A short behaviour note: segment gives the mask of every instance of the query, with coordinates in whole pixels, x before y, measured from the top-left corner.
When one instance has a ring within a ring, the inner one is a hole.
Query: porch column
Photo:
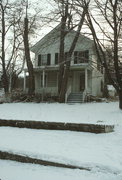
[[[24,91],[26,91],[26,71],[24,71]]]
[[[45,84],[45,69],[43,69],[42,82],[42,86],[44,90]]]
[[[89,70],[85,69],[85,89],[86,93],[88,89],[88,71]]]
[[[42,102],[44,99],[44,94],[45,82],[45,69],[43,69],[42,78]]]

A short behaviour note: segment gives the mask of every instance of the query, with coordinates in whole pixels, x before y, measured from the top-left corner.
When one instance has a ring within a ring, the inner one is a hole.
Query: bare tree
[[[27,65],[29,76],[29,89],[28,94],[31,95],[33,94],[35,90],[35,86],[34,73],[33,66],[30,55],[29,41],[28,37],[29,33],[28,22],[28,11],[27,13],[28,7],[28,0],[26,2],[26,11],[24,21],[24,33],[23,35],[24,41],[25,57]]]
[[[2,78],[4,90],[6,94],[8,93],[9,89],[10,81],[9,76],[10,78],[11,68],[11,64],[14,64],[13,68],[14,66],[15,68],[15,63],[17,58],[19,54],[18,53],[19,48],[22,42],[18,41],[18,39],[20,35],[18,32],[17,26],[16,26],[19,20],[19,17],[15,15],[18,10],[16,1],[10,3],[9,0],[3,1],[1,0],[0,3],[0,12],[1,16],[0,20],[1,26],[1,32],[0,30],[1,36],[1,57],[0,55],[2,70]]]
[[[24,47],[25,59],[28,71],[29,76],[28,80],[29,78],[29,85],[28,94],[31,95],[35,93],[35,82],[34,73],[33,64],[31,59],[30,50],[30,36],[31,36],[36,33],[35,32],[37,27],[37,23],[38,21],[38,26],[39,24],[41,28],[43,26],[41,25],[40,24],[41,20],[42,16],[41,18],[41,8],[36,7],[38,6],[33,6],[32,8],[31,4],[27,1],[29,0],[24,1],[26,0],[20,0],[21,2],[21,6],[24,7],[23,13],[24,21],[24,26],[21,24],[19,24],[20,28],[20,32],[24,33],[23,34]],[[32,10],[33,10],[33,13],[29,12]],[[23,22],[22,20],[21,23]]]
[[[0,56],[2,63],[2,70],[3,74],[2,78],[3,80],[3,84],[5,92],[6,94],[8,91],[8,86],[9,88],[8,83],[8,81],[6,69],[5,62],[5,42],[6,30],[5,19],[5,15],[8,4],[8,1],[4,4],[2,0],[0,2],[1,17],[1,30],[2,42],[1,53],[2,51],[1,56],[1,58]]]
[[[121,37],[122,21],[122,1],[117,0],[111,1],[113,0],[109,0],[101,1],[95,0],[95,8],[98,13],[96,18],[94,14],[95,13],[91,13],[89,8],[89,11],[87,11],[87,19],[88,25],[92,33],[96,50],[98,57],[99,60],[102,66],[104,67],[110,83],[112,84],[118,93],[119,97],[119,106],[121,110],[122,108],[122,61],[121,57],[122,51],[120,43],[122,41]],[[104,37],[104,42],[102,39],[99,32],[103,33],[102,34],[102,37]],[[108,59],[109,55],[110,57],[111,56],[111,64]],[[110,55],[110,51],[108,51],[108,49],[111,49],[112,54]],[[99,18],[97,18],[99,13]],[[110,72],[114,71],[113,72],[113,73]]]
[[[77,1],[63,0],[58,4],[61,4],[60,10],[61,18],[61,26],[60,41],[59,60],[59,71],[58,86],[59,98],[59,102],[61,103],[65,102],[65,97],[67,86],[68,79],[69,75],[71,60],[72,55],[73,53],[81,31],[84,21],[88,6],[90,1],[87,2],[87,6],[85,3],[84,5],[84,0],[80,1],[79,0],[76,5],[76,2]],[[69,51],[67,54],[67,58],[65,55],[64,43],[66,35],[71,31],[75,28],[73,27],[77,28],[74,38],[69,49]],[[75,17],[77,13],[77,18],[79,18],[79,20],[77,24],[75,23],[74,25],[73,20],[73,15],[75,11]],[[80,2],[79,11],[78,10],[76,7]],[[80,13],[80,17],[79,15]]]

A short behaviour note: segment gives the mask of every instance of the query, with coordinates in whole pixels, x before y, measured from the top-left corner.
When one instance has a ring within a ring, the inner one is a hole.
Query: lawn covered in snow
[[[122,112],[119,108],[118,102],[104,103],[106,102],[102,103],[92,103],[74,104],[68,105],[70,104],[48,103],[10,103],[0,104],[0,118],[3,119],[8,119],[29,120],[42,121],[61,122],[66,122],[83,123],[87,123],[108,124],[118,124],[122,123]]]
[[[101,169],[107,169],[112,172],[121,171],[122,174],[122,126],[118,126],[120,127],[116,127],[115,132],[106,134],[97,134],[80,132],[64,131],[39,130],[13,128],[9,127],[0,127],[0,149],[3,151],[7,151],[19,154],[50,161],[62,163],[74,165],[93,168],[98,167]]]
[[[17,154],[26,155],[32,157],[50,161],[68,164],[86,167],[90,167],[92,171],[85,171],[51,167],[46,167],[38,165],[27,164],[0,160],[0,180],[36,180],[40,179],[47,180],[115,180],[122,180],[122,111],[118,109],[118,105],[117,101],[112,103],[96,103],[76,104],[72,105],[55,103],[50,104],[48,103],[10,103],[0,104],[0,119],[7,119],[29,120],[42,121],[64,122],[85,123],[110,124],[115,124],[115,131],[111,133],[101,134],[97,134],[82,132],[61,131],[47,130],[23,129],[8,127],[0,127],[0,150],[5,151],[12,152]]]
[[[3,180],[122,180],[122,176],[119,174],[118,175],[105,170],[99,171],[99,169],[97,168],[91,171],[83,171],[75,169],[75,170],[60,168],[50,167],[38,166],[40,165],[25,164],[16,162],[8,161],[4,161],[0,160],[0,179]]]

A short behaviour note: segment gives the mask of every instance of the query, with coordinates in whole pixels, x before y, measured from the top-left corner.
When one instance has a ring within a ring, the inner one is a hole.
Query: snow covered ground
[[[3,119],[8,119],[29,120],[42,121],[63,122],[68,122],[83,123],[112,124],[118,124],[122,123],[122,112],[119,108],[118,102],[114,102],[112,103],[93,103],[75,104],[71,105],[67,104],[51,103],[53,104],[45,103],[38,103],[40,104],[34,103],[12,103],[0,104],[0,118]]]
[[[102,169],[107,169],[113,171],[122,171],[122,126],[116,128],[115,133],[103,134],[96,134],[79,132],[61,131],[39,130],[23,129],[7,127],[0,127],[0,150],[6,151],[13,152],[17,154],[28,155],[35,158],[39,158],[45,160],[74,165],[88,167],[99,167]]]
[[[99,169],[97,168],[91,171],[83,171],[75,169],[75,170],[60,168],[51,167],[47,167],[36,165],[19,163],[10,161],[4,161],[0,160],[0,179],[3,180],[40,180],[38,179],[45,180],[122,180],[122,176],[119,174],[114,174],[109,172],[109,171],[107,172],[103,170],[104,171],[99,171]]]
[[[45,104],[41,103],[37,104],[33,103],[22,103],[0,104],[0,118],[3,119],[35,120],[44,121],[67,122],[86,123],[115,124],[115,132],[104,134],[96,134],[79,132],[61,131],[40,130],[24,129],[15,128],[9,127],[0,127],[0,150],[7,151],[19,154],[26,155],[33,157],[51,161],[64,163],[74,165],[86,167],[90,167],[92,171],[85,171],[51,167],[47,167],[36,165],[19,163],[10,161],[6,161],[0,160],[0,180],[33,180],[37,179],[50,180],[96,180],[122,180],[122,112],[119,110],[117,101],[113,103],[100,103],[78,104],[73,105],[63,104],[53,103],[55,104]]]

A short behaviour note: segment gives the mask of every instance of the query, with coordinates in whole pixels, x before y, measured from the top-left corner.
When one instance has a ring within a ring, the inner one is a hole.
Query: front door
[[[85,87],[85,73],[81,73],[80,76],[80,89],[78,90],[83,91],[84,91]]]

